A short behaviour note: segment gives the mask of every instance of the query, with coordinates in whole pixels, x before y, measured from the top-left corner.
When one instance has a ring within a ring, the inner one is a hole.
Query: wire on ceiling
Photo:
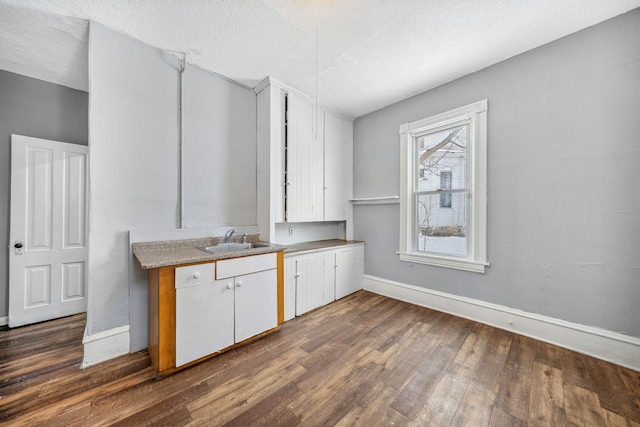
[[[318,33],[319,23],[319,0],[316,0],[315,3],[315,97],[315,118],[314,135],[314,139],[317,139],[318,129],[318,116],[319,112],[318,107],[318,62],[319,54],[318,56],[319,37]]]

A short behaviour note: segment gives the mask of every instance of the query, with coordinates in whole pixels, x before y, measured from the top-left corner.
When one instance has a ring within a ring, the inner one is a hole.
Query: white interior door
[[[12,135],[11,186],[9,261],[9,326],[13,327],[52,319],[86,311],[87,206],[88,147],[84,146],[16,135]]]

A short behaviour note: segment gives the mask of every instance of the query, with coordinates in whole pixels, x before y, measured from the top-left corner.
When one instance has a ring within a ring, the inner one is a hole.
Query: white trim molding
[[[3,326],[8,325],[8,316],[4,316],[6,317],[0,317],[0,326]]]
[[[482,323],[569,349],[635,370],[640,372],[640,339],[611,331],[570,322],[482,301],[441,292],[368,275],[363,275],[363,289],[382,295]]]
[[[90,335],[85,334],[83,338],[84,354],[82,369],[122,355],[128,354],[130,348],[129,325],[125,325]]]

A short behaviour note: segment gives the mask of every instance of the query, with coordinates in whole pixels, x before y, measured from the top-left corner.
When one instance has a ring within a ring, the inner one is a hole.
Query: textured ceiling
[[[187,53],[188,62],[252,87],[269,75],[309,95],[315,95],[317,68],[319,100],[351,116],[360,116],[605,20],[640,6],[639,0],[247,0],[0,0],[0,68],[80,89],[87,89],[87,20],[93,20],[159,48]],[[316,66],[316,27],[318,61]]]

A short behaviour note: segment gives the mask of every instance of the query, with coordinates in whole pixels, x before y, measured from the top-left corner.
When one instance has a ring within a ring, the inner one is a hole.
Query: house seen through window
[[[417,251],[459,255],[466,255],[466,157],[468,125],[465,124],[419,136],[413,140],[417,150],[416,161],[418,170],[422,169],[415,190],[418,227],[417,240]]]

